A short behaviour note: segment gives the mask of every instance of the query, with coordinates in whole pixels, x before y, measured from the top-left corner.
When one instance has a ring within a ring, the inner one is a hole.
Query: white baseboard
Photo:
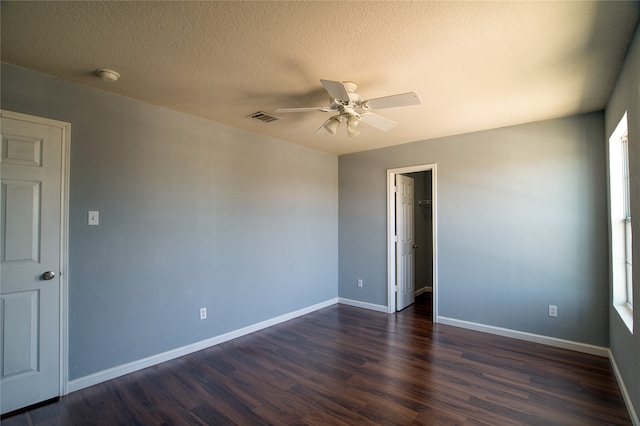
[[[640,421],[637,414],[635,410],[630,396],[627,390],[623,379],[617,366],[613,353],[609,349],[609,357],[618,385],[620,389],[633,425],[636,426],[640,426]]]
[[[338,298],[338,303],[352,306],[366,309],[381,312],[388,313],[387,305],[379,305],[366,302],[363,302],[355,300],[343,298]]]
[[[167,361],[243,336],[278,324],[323,308],[338,303],[339,298],[334,298],[323,302],[267,320],[236,330],[162,353],[105,370],[67,382],[67,392],[70,393],[91,386]]]
[[[441,324],[445,324],[482,332],[518,339],[576,351],[604,357],[609,357],[609,349],[604,347],[540,335],[487,325],[439,316],[437,322]]]
[[[425,286],[421,288],[416,290],[415,292],[415,296],[418,296],[426,292],[432,292],[433,290],[431,286]]]

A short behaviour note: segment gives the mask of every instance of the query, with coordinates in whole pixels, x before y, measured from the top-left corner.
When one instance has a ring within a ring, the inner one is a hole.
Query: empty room
[[[602,424],[640,425],[640,344],[637,309],[640,275],[632,270],[640,236],[633,219],[640,210],[640,2],[630,1],[475,2],[457,1],[4,1],[0,1],[1,227],[0,262],[0,410],[2,425],[324,425],[579,425]]]

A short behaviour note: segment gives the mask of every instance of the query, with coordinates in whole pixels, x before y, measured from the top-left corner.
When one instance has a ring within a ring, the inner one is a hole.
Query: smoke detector
[[[113,82],[117,81],[120,77],[120,74],[116,71],[108,69],[101,69],[97,70],[98,75],[102,78],[102,80],[109,82]]]

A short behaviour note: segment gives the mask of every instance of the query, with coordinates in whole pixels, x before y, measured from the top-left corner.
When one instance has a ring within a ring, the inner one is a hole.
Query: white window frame
[[[632,223],[631,216],[630,193],[629,159],[628,140],[628,132],[621,137],[621,146],[623,165],[623,187],[624,207],[623,209],[625,225],[625,239],[626,291],[626,302],[629,308],[633,311],[632,255]]]
[[[631,212],[629,199],[630,193],[628,143],[627,113],[625,113],[609,139],[609,180],[610,202],[611,249],[612,271],[612,304],[631,333],[633,333],[633,309],[631,248],[632,244],[632,229]]]

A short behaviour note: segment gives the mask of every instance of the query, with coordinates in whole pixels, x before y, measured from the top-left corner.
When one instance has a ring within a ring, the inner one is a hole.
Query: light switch
[[[88,225],[99,225],[99,211],[88,211]]]

